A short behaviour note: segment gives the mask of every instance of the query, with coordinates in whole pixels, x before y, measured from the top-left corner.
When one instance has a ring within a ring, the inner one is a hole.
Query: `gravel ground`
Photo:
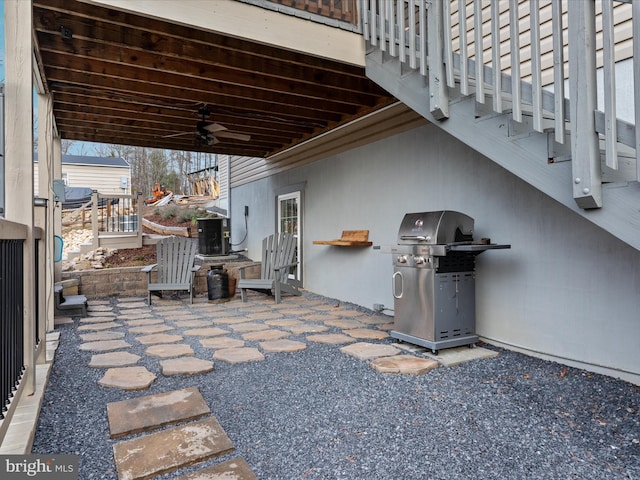
[[[440,368],[422,376],[379,374],[366,363],[341,353],[336,346],[310,344],[304,352],[268,354],[266,361],[232,365],[216,360],[214,372],[195,376],[159,376],[149,390],[129,392],[97,386],[104,371],[87,367],[91,354],[77,350],[81,341],[74,325],[62,326],[60,343],[46,392],[32,453],[63,453],[80,455],[80,479],[116,479],[112,448],[115,441],[109,439],[105,405],[110,402],[189,387],[196,385],[236,448],[233,453],[202,464],[154,478],[170,479],[237,456],[244,457],[259,479],[540,479],[640,479],[640,386],[504,350],[495,359],[479,360],[450,368]],[[211,359],[211,350],[203,349],[194,337],[186,337],[200,358]],[[140,364],[158,373],[158,360],[143,356]],[[132,352],[141,355],[145,348],[127,336]]]

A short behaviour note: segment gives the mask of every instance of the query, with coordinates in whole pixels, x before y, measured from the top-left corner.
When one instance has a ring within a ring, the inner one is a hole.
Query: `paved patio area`
[[[150,307],[143,298],[112,298],[90,301],[89,315],[60,326],[60,344],[35,441],[34,452],[79,453],[81,472],[107,479],[156,478],[160,479],[349,478],[399,478],[426,468],[447,472],[469,468],[454,452],[481,449],[497,472],[511,472],[513,462],[499,450],[516,443],[520,468],[535,473],[532,449],[561,457],[562,439],[571,438],[572,428],[587,429],[576,420],[569,422],[568,434],[550,412],[558,412],[564,399],[584,389],[584,412],[596,411],[591,403],[613,405],[630,400],[617,398],[621,390],[616,381],[600,377],[596,380],[613,393],[596,394],[580,381],[586,374],[554,364],[491,348],[463,348],[442,350],[437,357],[419,347],[397,342],[388,335],[391,317],[305,292],[302,297],[287,297],[277,306],[271,297],[253,292],[245,304],[238,297],[224,303],[209,303],[204,296],[191,305],[186,297],[155,299]],[[614,433],[627,439],[635,452],[638,439],[631,434]],[[476,417],[496,428],[479,431]],[[549,429],[538,426],[541,417],[552,421]],[[547,398],[538,402],[530,396],[544,392]],[[634,421],[636,411],[631,399],[629,420]],[[613,422],[599,412],[596,422]],[[496,443],[501,445],[495,452],[484,448]],[[574,472],[576,467],[571,460],[565,472]],[[381,448],[390,449],[388,455],[376,451]],[[523,437],[525,430],[535,438]],[[634,400],[638,391],[629,391]]]

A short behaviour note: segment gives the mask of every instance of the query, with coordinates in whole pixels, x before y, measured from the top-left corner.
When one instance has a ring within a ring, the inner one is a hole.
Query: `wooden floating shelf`
[[[362,247],[371,246],[373,242],[368,241],[369,230],[344,230],[340,239],[330,240],[319,240],[311,242],[317,245],[324,245],[348,247]]]

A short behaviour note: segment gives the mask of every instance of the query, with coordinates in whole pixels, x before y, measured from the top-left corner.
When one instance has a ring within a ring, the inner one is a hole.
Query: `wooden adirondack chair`
[[[263,253],[261,265],[261,279],[247,279],[245,269],[255,265],[239,266],[240,276],[237,286],[241,292],[242,302],[247,302],[246,290],[254,290],[270,294],[273,288],[276,304],[280,303],[282,291],[295,295],[301,295],[298,287],[290,282],[289,275],[292,270],[298,263],[295,259],[296,249],[296,239],[291,233],[282,233],[278,235],[270,235],[263,240]]]
[[[148,289],[148,302],[150,306],[152,291],[183,290],[189,291],[191,304],[193,301],[193,289],[195,273],[200,269],[200,265],[194,265],[197,248],[197,243],[189,238],[170,236],[157,242],[157,263],[145,267],[141,270],[147,273]],[[156,282],[152,282],[151,274],[152,270],[157,270]]]

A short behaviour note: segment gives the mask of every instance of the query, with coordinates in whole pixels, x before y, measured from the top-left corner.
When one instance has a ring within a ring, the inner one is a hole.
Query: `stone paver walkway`
[[[325,344],[370,365],[381,373],[422,375],[436,367],[453,363],[445,358],[431,356],[421,347],[408,348],[388,336],[393,326],[391,317],[355,308],[330,300],[286,296],[278,306],[271,297],[249,293],[249,301],[243,304],[238,297],[224,303],[208,303],[206,297],[196,298],[194,305],[186,299],[155,299],[149,308],[143,298],[126,298],[89,300],[89,316],[80,320],[76,327],[83,341],[79,348],[86,353],[88,366],[106,370],[98,383],[104,387],[125,390],[145,390],[159,378],[172,375],[194,376],[193,388],[146,397],[136,397],[109,405],[108,415],[112,438],[159,428],[171,423],[189,421],[185,424],[114,444],[114,456],[119,478],[126,479],[146,478],[231,451],[232,443],[215,419],[194,420],[210,412],[196,389],[198,375],[215,370],[215,362],[234,364],[269,360],[270,355],[295,354],[317,344]],[[186,480],[235,478],[239,480],[254,480],[255,476],[243,458],[236,458],[180,478]],[[465,352],[465,360],[475,357]]]

